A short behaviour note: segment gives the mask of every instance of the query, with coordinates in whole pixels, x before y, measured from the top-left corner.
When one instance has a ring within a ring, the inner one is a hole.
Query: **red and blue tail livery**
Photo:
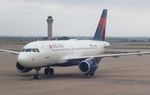
[[[93,39],[93,40],[97,40],[104,41],[105,39],[105,35],[106,25],[107,13],[107,9],[104,9],[103,11],[99,22],[94,36]]]

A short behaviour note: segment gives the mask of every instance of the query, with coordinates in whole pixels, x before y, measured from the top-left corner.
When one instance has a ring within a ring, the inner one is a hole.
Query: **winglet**
[[[103,9],[103,11],[100,19],[96,30],[95,34],[93,38],[93,40],[97,40],[104,41],[105,39],[105,35],[106,25],[107,13],[107,9]]]

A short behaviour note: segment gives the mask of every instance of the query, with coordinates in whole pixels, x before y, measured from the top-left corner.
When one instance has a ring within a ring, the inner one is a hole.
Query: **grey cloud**
[[[110,0],[112,1],[108,0],[110,1],[106,0],[8,0],[11,1],[21,1],[34,2],[39,2],[52,3],[70,3],[74,4],[79,3],[85,4],[98,3],[110,3],[115,2],[113,3],[119,2],[126,3],[135,2],[139,3],[144,2],[149,2],[149,0],[123,0],[125,1],[121,0]]]
[[[128,7],[126,8],[130,7],[134,7],[139,8],[149,7],[150,1],[148,0],[8,0],[10,1],[25,2],[31,2],[38,3],[51,4],[55,4],[70,5],[84,5],[82,6],[86,5],[91,6],[89,5],[104,6],[102,5],[107,6],[111,6],[111,5],[115,7]]]
[[[45,20],[50,11],[55,18],[54,27],[54,34],[56,35],[61,34],[60,31],[63,32],[62,34],[66,35],[74,33],[73,35],[81,34],[80,30],[81,31],[83,31],[82,34],[84,36],[86,31],[86,35],[91,35],[87,33],[93,33],[92,31],[94,30],[97,23],[97,19],[100,15],[96,12],[103,9],[100,8],[106,8],[110,9],[109,14],[108,21],[109,21],[107,29],[108,30],[107,35],[112,35],[116,36],[118,34],[118,36],[123,34],[124,33],[131,35],[130,31],[133,34],[141,34],[135,32],[141,32],[142,36],[143,32],[149,34],[149,18],[148,20],[150,14],[149,10],[150,8],[149,3],[150,5],[150,1],[146,0],[93,0],[42,0],[6,0],[10,3],[14,3],[9,6],[6,4],[4,8],[0,6],[1,19],[0,26],[5,26],[1,28],[0,27],[0,31],[4,31],[0,33],[2,34],[10,34],[9,31],[14,32],[11,34],[18,35],[18,31],[22,31],[19,35],[25,34],[27,36],[26,31],[31,31],[27,33],[29,34],[27,35],[46,35],[47,28]],[[57,6],[54,5],[58,5],[64,6],[57,9]],[[89,20],[91,17],[91,21],[86,22],[87,18]],[[134,25],[139,22],[144,25],[137,24],[139,25]],[[80,17],[84,17],[82,19],[82,24],[80,18]],[[18,25],[20,28],[19,30],[17,27]],[[147,20],[143,20],[144,17]],[[79,30],[79,33],[75,32]],[[135,24],[135,21],[139,21],[137,22]],[[26,25],[26,27],[24,23],[28,24]],[[10,21],[7,19],[10,18]],[[90,10],[88,9],[92,9],[92,11]],[[6,27],[10,27],[9,29]],[[139,31],[139,30],[143,30],[143,31]],[[117,30],[118,32],[117,34],[116,32]],[[87,15],[89,16],[84,16]],[[66,18],[68,19],[63,19]],[[74,24],[69,24],[72,23]],[[145,27],[140,27],[143,26]],[[119,32],[122,31],[121,33]]]

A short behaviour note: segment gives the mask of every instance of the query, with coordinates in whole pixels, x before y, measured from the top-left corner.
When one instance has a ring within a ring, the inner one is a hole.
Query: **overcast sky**
[[[0,36],[4,35],[7,36],[47,36],[47,24],[46,20],[48,16],[49,15],[53,16],[54,21],[53,24],[53,32],[54,36],[93,36],[97,26],[101,13],[104,8],[108,9],[107,29],[106,35],[109,36],[119,36],[128,37],[126,36],[135,37],[150,37],[150,0],[0,0]]]

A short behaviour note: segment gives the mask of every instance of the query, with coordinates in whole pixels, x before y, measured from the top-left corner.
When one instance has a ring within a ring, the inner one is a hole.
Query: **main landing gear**
[[[47,67],[47,69],[46,67],[44,71],[45,75],[47,75],[49,78],[54,75],[54,69],[52,68]]]
[[[91,73],[86,73],[85,76],[94,76],[94,72],[89,72]]]
[[[52,68],[46,67],[44,71],[45,75],[49,78],[53,76],[54,74],[54,69]],[[35,68],[36,72],[34,76],[35,81],[36,80],[40,79],[40,77],[39,72],[41,68],[40,67],[36,67],[38,68]]]

